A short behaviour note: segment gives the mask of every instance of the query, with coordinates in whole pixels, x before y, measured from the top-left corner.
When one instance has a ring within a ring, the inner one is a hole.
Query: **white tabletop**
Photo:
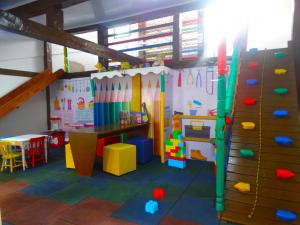
[[[28,141],[32,138],[46,137],[49,135],[41,134],[27,134],[25,135],[21,135],[7,138],[1,139],[0,140],[1,141],[13,141],[17,142]]]

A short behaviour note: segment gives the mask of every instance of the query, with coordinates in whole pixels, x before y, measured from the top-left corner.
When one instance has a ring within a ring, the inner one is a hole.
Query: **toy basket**
[[[189,125],[185,125],[185,137],[203,138],[210,138],[210,126],[204,126],[204,121],[200,120],[191,120]]]

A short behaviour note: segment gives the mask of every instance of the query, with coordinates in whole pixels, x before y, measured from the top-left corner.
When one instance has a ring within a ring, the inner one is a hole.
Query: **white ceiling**
[[[167,8],[184,4],[194,2],[202,2],[199,0],[89,0],[89,1],[64,9],[64,23],[65,29],[68,29],[82,26],[111,21],[132,16]],[[5,10],[28,3],[35,0],[0,0],[0,8]],[[39,17],[34,20],[41,23],[44,23],[44,17]]]

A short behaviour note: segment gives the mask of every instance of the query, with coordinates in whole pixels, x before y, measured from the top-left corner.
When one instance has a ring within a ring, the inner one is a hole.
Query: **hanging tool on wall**
[[[214,83],[213,85],[214,79],[214,72],[213,67],[209,67],[211,66],[207,67],[206,74],[206,93],[209,95],[213,95],[214,93]],[[210,82],[210,89],[209,86],[209,80]]]
[[[202,79],[200,70],[199,68],[197,73],[196,80],[196,88],[202,88]]]
[[[192,71],[190,68],[187,76],[186,81],[187,86],[193,86],[195,82],[194,77],[193,73],[192,75]]]
[[[181,70],[179,70],[178,79],[178,87],[182,87],[182,75]]]

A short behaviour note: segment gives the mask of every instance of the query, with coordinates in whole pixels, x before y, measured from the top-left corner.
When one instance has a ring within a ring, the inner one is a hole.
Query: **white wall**
[[[31,71],[35,72],[39,72],[43,70],[43,43],[34,39],[28,38],[18,35],[13,34],[0,30],[0,68]],[[27,133],[34,133],[44,131],[47,129],[47,124],[46,101],[45,91],[43,91],[30,99],[17,109],[0,119],[0,136],[24,134]],[[0,97],[4,96],[7,93],[20,85],[29,79],[25,77],[6,76],[0,74]]]

